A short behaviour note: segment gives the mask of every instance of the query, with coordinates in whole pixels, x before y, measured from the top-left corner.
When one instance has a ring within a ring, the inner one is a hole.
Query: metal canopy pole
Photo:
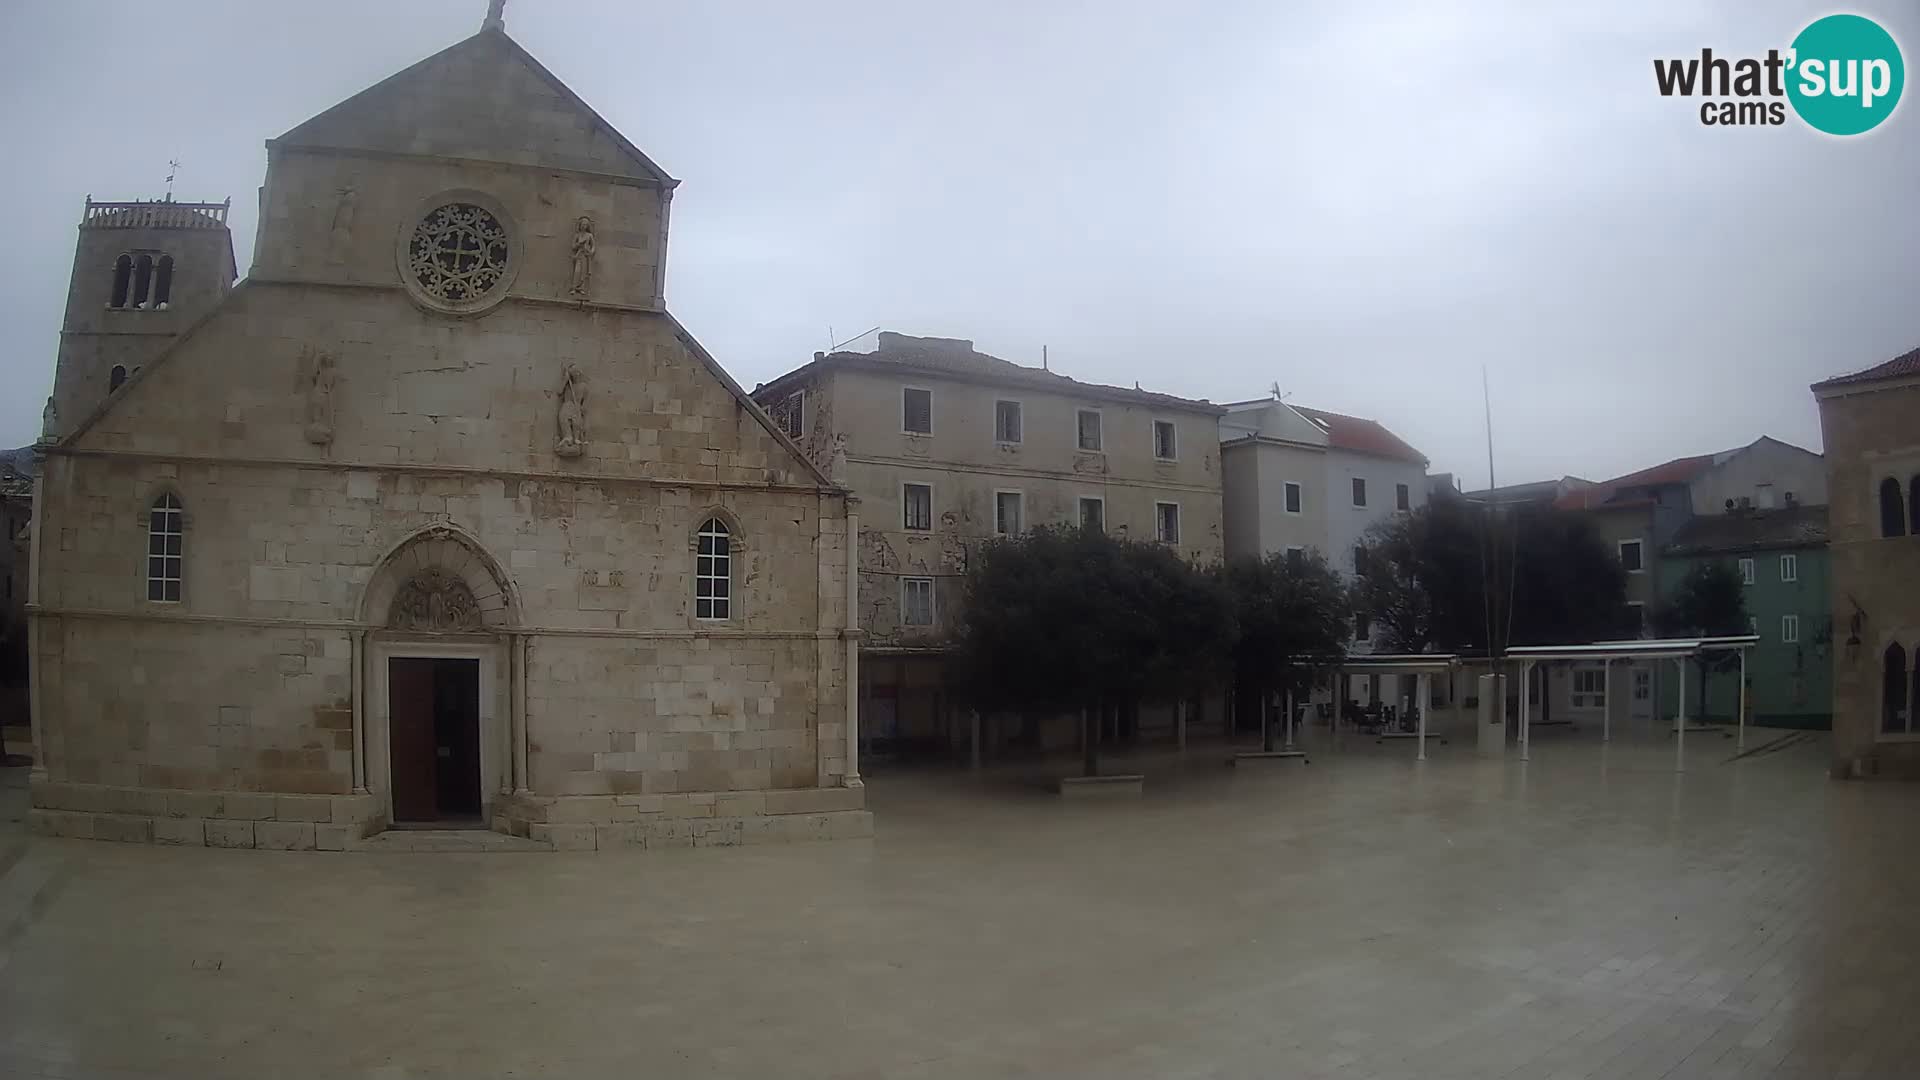
[[[1679,670],[1678,685],[1678,696],[1676,726],[1676,771],[1684,771],[1684,735],[1687,721],[1686,710],[1686,657],[1680,657],[1676,661]]]
[[[1529,761],[1529,732],[1532,707],[1532,695],[1531,674],[1535,661],[1525,661],[1521,666],[1522,686],[1520,728],[1518,736],[1520,761]]]
[[[1747,674],[1746,670],[1747,648],[1743,646],[1739,649],[1740,669],[1738,731],[1736,748],[1739,752],[1744,750],[1745,723],[1747,715]]]
[[[1426,761],[1427,715],[1430,703],[1430,673],[1420,672],[1416,679],[1416,692],[1418,696],[1415,706],[1418,710],[1418,747],[1417,760]]]

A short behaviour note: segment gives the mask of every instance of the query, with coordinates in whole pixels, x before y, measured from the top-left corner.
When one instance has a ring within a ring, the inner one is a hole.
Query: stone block
[[[370,794],[355,794],[351,795],[329,797],[331,809],[331,821],[336,824],[357,824],[370,820],[378,815],[379,809],[377,798]]]
[[[529,839],[549,844],[557,850],[568,851],[580,851],[595,850],[596,841],[595,826],[587,824],[556,824],[536,822],[529,825]]]
[[[864,787],[856,788],[837,787],[833,788],[809,788],[765,791],[766,814],[788,814],[819,813],[860,810],[864,808]]]
[[[275,810],[275,796],[263,793],[231,792],[224,795],[223,817],[236,820],[263,820],[273,818]]]
[[[357,824],[329,824],[314,825],[314,847],[319,850],[328,851],[344,851],[350,849],[359,838]]]
[[[255,822],[250,820],[213,819],[205,823],[206,846],[228,848],[254,848],[256,843]]]
[[[153,839],[153,820],[149,817],[118,814],[105,814],[94,817],[94,839],[138,843],[151,843]]]
[[[664,806],[664,814],[670,818],[710,818],[714,816],[715,804],[695,802],[688,798],[679,798],[667,801]]]
[[[224,794],[211,792],[176,792],[168,793],[166,804],[166,815],[175,818],[211,819],[226,817]]]
[[[329,822],[333,817],[333,801],[331,797],[320,795],[277,795],[274,799],[274,818],[280,821],[297,822]]]
[[[206,844],[205,820],[200,818],[182,818],[167,817],[154,819],[152,825],[152,838],[154,843],[171,845],[202,846]]]
[[[653,795],[623,795],[615,797],[615,804],[622,817],[651,815],[661,813],[664,809],[666,796],[655,794]]]
[[[261,821],[255,823],[256,847],[263,849],[286,850],[313,850],[316,845],[316,830],[313,822],[297,821]]]
[[[746,816],[757,816],[765,813],[765,793],[756,791],[721,794],[717,797],[714,808],[715,816],[726,818],[736,818]]]
[[[1116,796],[1138,796],[1143,792],[1144,776],[1137,774],[1115,774],[1111,775],[1066,777],[1057,781],[1057,790],[1064,797]]]
[[[103,813],[108,811],[108,789],[104,786],[89,784],[68,785],[63,801],[65,809],[76,812],[93,813]]]
[[[615,819],[615,797],[608,795],[593,796],[574,796],[557,799],[548,809],[546,820],[554,824],[611,822]]]
[[[96,815],[82,812],[36,809],[30,811],[34,832],[49,836],[82,839],[94,839]]]

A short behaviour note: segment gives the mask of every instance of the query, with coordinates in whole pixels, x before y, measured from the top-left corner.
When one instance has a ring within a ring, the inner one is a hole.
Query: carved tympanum
[[[463,579],[443,569],[429,568],[416,574],[399,589],[391,605],[388,622],[391,629],[416,632],[447,633],[478,630],[482,628],[480,608],[471,590]]]

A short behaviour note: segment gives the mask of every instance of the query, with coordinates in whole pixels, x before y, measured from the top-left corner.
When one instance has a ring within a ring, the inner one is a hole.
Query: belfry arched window
[[[1896,640],[1888,646],[1883,655],[1883,667],[1882,680],[1883,732],[1891,734],[1904,734],[1913,730],[1908,691],[1908,675],[1905,650]]]
[[[141,254],[135,259],[134,268],[133,292],[130,305],[137,309],[146,309],[150,304],[154,260],[150,254]]]
[[[1880,483],[1878,493],[1882,537],[1897,537],[1906,533],[1906,513],[1902,503],[1902,490],[1900,482],[1895,477],[1886,477]]]
[[[126,307],[129,299],[133,269],[133,260],[130,254],[122,254],[115,261],[111,294],[109,306],[116,309]]]
[[[153,292],[153,305],[156,309],[165,310],[169,305],[174,266],[174,261],[170,255],[162,255],[157,259]]]
[[[182,504],[173,493],[162,493],[151,505],[149,519],[149,544],[147,570],[148,601],[177,602],[181,599],[183,560],[184,518]]]

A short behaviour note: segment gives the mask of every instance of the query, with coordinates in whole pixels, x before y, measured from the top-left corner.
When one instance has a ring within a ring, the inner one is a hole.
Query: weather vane
[[[169,165],[169,172],[166,178],[166,198],[171,201],[173,193],[173,187],[175,180],[177,170],[181,163],[177,160],[171,158],[168,163]]]

